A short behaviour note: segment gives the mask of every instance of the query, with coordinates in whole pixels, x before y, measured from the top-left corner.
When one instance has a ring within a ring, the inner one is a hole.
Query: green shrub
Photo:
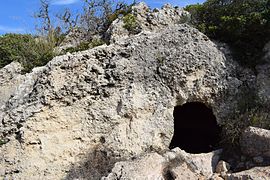
[[[120,4],[120,7],[117,7],[115,11],[111,14],[108,16],[106,21],[107,23],[107,27],[109,27],[113,21],[117,19],[120,15],[125,16],[131,13],[132,11],[132,6],[136,5],[135,4],[135,2],[133,2],[133,3],[129,5],[125,4]]]
[[[132,14],[129,14],[125,15],[123,19],[124,25],[123,27],[129,31],[129,32],[133,33],[137,33],[138,31],[139,25],[138,25],[136,17]]]
[[[1,146],[7,143],[6,141],[0,139],[0,146]]]
[[[92,48],[105,44],[105,42],[103,40],[99,39],[93,39],[90,44],[91,49]]]
[[[191,23],[196,26],[199,30],[207,35],[211,38],[219,40],[228,43],[233,51],[234,58],[241,64],[248,67],[253,68],[258,64],[262,63],[261,58],[263,54],[262,50],[264,46],[270,39],[270,0],[234,0],[230,1],[218,0],[208,0],[204,3],[187,6],[185,9],[189,11],[192,14]]]
[[[54,41],[39,37],[39,38],[33,36],[28,34],[22,35],[24,34],[6,34],[2,36],[0,36],[0,67],[2,67],[8,64],[13,61],[17,61],[17,62],[21,63],[24,68],[24,72],[28,72],[32,70],[31,69],[35,67],[44,65],[49,61],[56,55],[54,52],[54,48],[56,44]]]

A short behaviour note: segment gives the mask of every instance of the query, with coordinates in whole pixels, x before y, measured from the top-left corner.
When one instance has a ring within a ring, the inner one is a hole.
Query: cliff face
[[[20,75],[20,65],[13,63],[0,70],[0,93],[2,97],[0,104],[0,118],[1,122],[0,135],[7,143],[1,146],[0,173],[1,177],[20,179],[72,179],[76,178],[97,179],[108,174],[108,170],[112,169],[115,162],[137,156],[149,151],[162,152],[168,150],[174,131],[173,112],[174,107],[189,102],[201,102],[212,108],[219,124],[224,122],[227,115],[232,112],[235,104],[234,98],[242,82],[236,78],[235,71],[236,65],[228,56],[222,47],[214,43],[207,37],[195,29],[178,21],[161,26],[162,20],[157,21],[159,25],[152,24],[151,26],[159,28],[142,28],[140,33],[118,38],[112,29],[118,29],[117,19],[109,31],[114,43],[85,51],[56,57],[45,66],[34,69],[30,74]],[[166,6],[162,11],[179,12],[173,8]],[[141,3],[138,7],[145,7]]]

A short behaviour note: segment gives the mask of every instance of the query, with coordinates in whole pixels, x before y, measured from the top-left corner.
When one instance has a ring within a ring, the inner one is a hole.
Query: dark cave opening
[[[217,149],[220,139],[221,129],[218,125],[215,117],[213,113],[212,109],[208,108],[205,104],[198,102],[190,102],[180,106],[176,106],[173,113],[174,119],[174,134],[169,148],[172,149],[178,147],[183,150],[189,153],[207,153]]]

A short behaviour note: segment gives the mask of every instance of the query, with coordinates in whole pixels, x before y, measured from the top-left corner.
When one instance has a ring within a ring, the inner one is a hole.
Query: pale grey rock
[[[226,178],[224,178],[219,174],[214,174],[208,179],[211,180],[223,180]]]
[[[136,17],[136,22],[138,26],[135,30],[136,34],[143,31],[147,31],[156,32],[171,26],[188,22],[190,18],[190,14],[186,11],[183,10],[183,8],[177,7],[173,7],[169,4],[164,5],[160,10],[155,8],[152,12],[150,9],[144,2],[140,2],[140,3],[132,7],[132,12],[130,13]],[[106,34],[107,39],[112,43],[118,42],[119,41],[133,34],[128,31],[128,30],[124,28],[124,24],[123,17],[119,18],[113,22],[107,31]]]
[[[1,110],[0,117],[1,126],[0,131],[2,136],[10,142],[0,147],[0,168],[5,173],[0,177],[17,179],[98,179],[107,174],[115,162],[137,156],[149,151],[155,151],[160,152],[168,149],[173,133],[173,111],[175,106],[188,102],[201,102],[212,108],[219,124],[226,119],[225,106],[219,106],[228,99],[227,93],[233,96],[233,92],[238,88],[237,78],[235,78],[235,66],[218,48],[216,44],[212,42],[204,35],[197,30],[185,24],[180,24],[153,32],[144,31],[137,35],[128,37],[108,46],[104,45],[93,49],[57,57],[50,61],[46,66],[34,69],[31,73],[25,74],[22,82],[16,85],[16,91],[6,100]],[[192,160],[186,162],[189,167],[193,163],[197,173],[209,174],[214,170],[209,167],[210,161],[206,161],[207,167],[202,168],[199,155],[194,155]]]
[[[156,179],[164,180],[172,178],[177,180],[186,179],[205,179],[212,176],[213,172],[212,171],[213,166],[219,158],[218,152],[214,152],[205,154],[200,154],[196,155],[187,153],[183,151],[178,148],[176,148],[171,151],[168,151],[162,154],[152,153],[147,154],[138,159],[120,162],[116,163],[112,171],[107,177],[101,178],[104,180],[131,179],[139,179],[143,180]]]
[[[263,59],[264,63],[260,65],[256,66],[257,75],[256,78],[256,83],[255,83],[257,87],[256,92],[259,99],[259,102],[265,106],[268,106],[269,108],[270,102],[270,80],[270,42],[265,45],[264,50],[265,55]]]
[[[23,81],[24,77],[25,76],[21,75],[22,67],[19,62],[12,62],[12,63],[8,65],[1,69],[0,70],[0,98],[1,96],[0,103],[0,110],[3,106],[10,98],[15,92],[17,89],[18,84],[19,84]]]
[[[138,179],[143,180],[156,179],[163,180],[165,179],[163,173],[164,168],[165,164],[165,158],[160,155],[156,153],[151,153],[144,156],[139,159],[129,161],[121,162],[117,162],[112,170],[112,171],[107,177],[103,177],[102,180],[124,180]]]
[[[179,158],[187,164],[192,170],[198,174],[201,174],[205,176],[206,177],[210,177],[214,172],[217,165],[219,161],[222,150],[217,150],[209,153],[193,154],[186,153],[186,152],[178,148],[176,148],[172,150],[177,156]],[[168,153],[164,155],[165,157],[171,154]]]
[[[241,136],[240,144],[241,148],[241,151],[245,154],[252,157],[257,156],[261,156],[270,157],[270,132],[269,130],[253,127],[248,127],[243,133]]]
[[[251,180],[268,180],[270,177],[270,167],[254,167],[256,168],[252,168],[252,169],[240,172],[231,174],[227,174],[225,179],[230,180],[242,180],[246,179]]]

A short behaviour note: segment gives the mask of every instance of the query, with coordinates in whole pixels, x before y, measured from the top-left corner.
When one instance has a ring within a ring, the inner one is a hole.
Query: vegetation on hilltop
[[[263,54],[262,50],[265,44],[270,41],[270,0],[207,0],[205,3],[201,4],[190,5],[184,8],[192,14],[192,18],[191,23],[202,32],[211,38],[228,43],[233,51],[234,57],[240,64],[254,69],[257,64],[261,63],[261,58]]]
[[[104,43],[103,37],[104,33],[115,19],[120,15],[124,17],[125,24],[125,28],[129,30],[136,30],[137,25],[133,15],[130,14],[131,8],[135,3],[129,4],[107,0],[81,0],[84,2],[81,13],[73,14],[68,8],[61,14],[57,14],[55,18],[50,16],[50,5],[48,0],[40,0],[41,4],[39,11],[34,15],[39,20],[38,35],[6,34],[0,37],[0,68],[8,64],[13,61],[18,61],[22,63],[26,71],[30,71],[34,67],[44,65],[55,56],[60,54],[55,51],[55,47],[57,47],[68,33],[75,29],[80,29],[87,34],[84,42],[75,47],[68,48],[65,52],[72,52],[84,50]],[[185,9],[192,13],[191,23],[197,28],[211,38],[228,43],[233,51],[234,58],[243,65],[254,69],[257,64],[262,63],[263,48],[266,43],[270,41],[270,0],[208,0],[202,4],[189,5]],[[95,34],[102,38],[97,43],[95,39],[92,39]],[[57,23],[51,23],[57,21]]]
[[[270,0],[208,0],[202,4],[196,4],[185,7],[185,9],[191,13],[191,19],[190,23],[202,32],[212,39],[227,43],[230,47],[232,51],[234,59],[238,61],[242,66],[250,68],[256,72],[256,65],[264,63],[263,58],[264,54],[263,49],[266,43],[270,42]],[[268,120],[268,116],[262,112],[267,112],[267,107],[261,105],[254,92],[255,90],[248,86],[244,85],[236,98],[238,99],[238,107],[232,115],[223,123],[223,143],[230,144],[224,147],[238,148],[240,135],[247,126],[255,126],[270,129],[270,125]]]
[[[53,40],[40,38],[33,36],[29,34],[6,34],[0,37],[0,68],[14,61],[20,62],[24,68],[24,72],[28,72],[33,68],[39,66],[41,66],[45,64],[53,58],[56,54],[54,51],[55,44],[54,44]]]
[[[120,15],[127,16],[131,11],[131,7],[135,4],[135,0],[132,4],[128,4],[121,2],[117,2],[109,0],[83,0],[84,3],[81,12],[77,14],[72,14],[71,10],[67,9],[61,14],[57,14],[55,18],[50,15],[50,5],[48,0],[40,0],[41,5],[39,11],[33,16],[39,20],[39,25],[37,28],[37,32],[35,35],[27,34],[7,34],[0,36],[0,69],[13,61],[19,61],[23,66],[25,72],[29,72],[35,67],[44,65],[54,57],[60,54],[56,49],[61,43],[67,34],[68,34],[75,29],[79,29],[86,33],[84,42],[82,42],[76,47],[67,48],[63,53],[68,52],[73,52],[85,50],[105,43],[102,38],[105,32],[113,21]],[[99,35],[102,39],[93,39],[93,35]],[[58,23],[52,23],[56,21]]]

